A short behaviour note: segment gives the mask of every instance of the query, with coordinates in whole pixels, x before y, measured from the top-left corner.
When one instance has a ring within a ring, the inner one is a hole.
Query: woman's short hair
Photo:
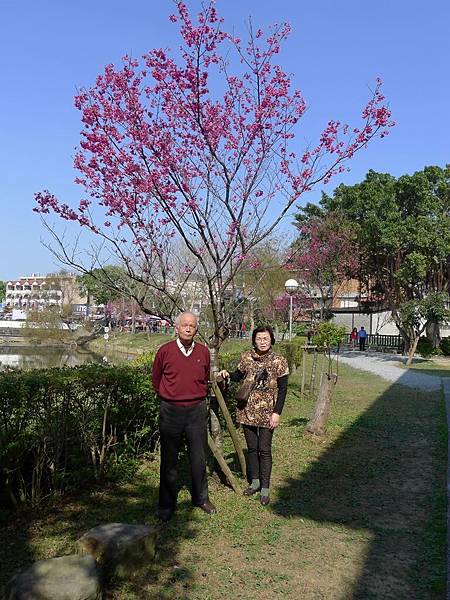
[[[260,326],[256,328],[255,328],[252,333],[252,345],[255,346],[255,339],[257,334],[260,333],[266,333],[266,332],[270,334],[271,344],[272,345],[276,344],[275,343],[275,337],[273,331],[273,329],[269,326]]]

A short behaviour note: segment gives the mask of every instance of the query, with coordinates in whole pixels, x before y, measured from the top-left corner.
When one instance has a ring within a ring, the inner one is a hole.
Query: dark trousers
[[[191,497],[194,505],[203,505],[208,499],[208,488],[206,472],[207,418],[207,408],[205,402],[189,407],[180,407],[169,402],[161,401],[159,426],[160,430],[161,455],[159,501],[159,509],[171,511],[175,510],[177,498],[177,466],[179,452],[185,436],[186,440],[191,470]]]
[[[272,468],[272,444],[273,430],[266,428],[243,425],[244,434],[246,441],[248,450],[247,457],[249,475],[251,479],[259,479],[262,488],[269,488]]]
[[[364,351],[365,350],[366,338],[364,337],[360,337],[359,340],[359,347],[360,351]]]

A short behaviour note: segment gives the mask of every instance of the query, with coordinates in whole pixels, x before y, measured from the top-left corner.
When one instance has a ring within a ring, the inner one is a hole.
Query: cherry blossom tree
[[[277,327],[281,325],[284,326],[284,330],[287,334],[289,324],[290,308],[290,302],[291,298],[288,293],[282,292],[277,295],[270,304],[264,307],[263,313],[265,317],[266,322],[273,324]],[[313,308],[313,304],[306,290],[303,286],[292,296],[293,316],[294,323],[300,319],[304,322],[307,317],[309,311]]]
[[[71,207],[46,190],[36,194],[38,212],[45,214],[52,212],[94,234],[100,243],[91,255],[98,258],[106,249],[132,278],[162,296],[172,297],[174,268],[203,277],[214,325],[209,345],[218,348],[227,335],[226,293],[247,257],[266,239],[303,195],[347,168],[346,163],[372,140],[386,135],[393,123],[381,91],[381,80],[377,80],[367,104],[361,109],[361,122],[351,126],[331,119],[314,143],[301,150],[294,140],[307,106],[301,92],[292,88],[291,78],[275,60],[291,29],[288,24],[275,25],[267,34],[249,24],[246,42],[226,30],[213,1],[204,4],[195,21],[183,1],[176,1],[177,14],[169,18],[179,29],[181,44],[178,54],[166,49],[153,49],[139,60],[126,55],[120,68],[109,64],[91,88],[80,91],[75,102],[82,118],[81,143],[75,157],[78,183],[85,191],[77,206]],[[90,270],[57,236],[59,258],[82,271]],[[173,299],[174,310],[180,309],[180,295]],[[135,300],[145,309],[143,298],[136,294]],[[179,257],[173,250],[181,245],[184,249]],[[186,265],[179,262],[187,255]]]
[[[331,212],[321,217],[313,216],[299,226],[299,236],[294,244],[288,260],[289,268],[294,271],[301,281],[309,298],[317,297],[322,320],[327,311],[331,307],[333,300],[338,294],[342,285],[352,279],[358,277],[360,252],[357,237],[357,231],[352,227],[352,223],[346,219],[338,212]]]

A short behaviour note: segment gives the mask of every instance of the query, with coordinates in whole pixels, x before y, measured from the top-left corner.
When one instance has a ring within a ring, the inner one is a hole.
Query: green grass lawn
[[[409,368],[409,369],[422,372],[426,374],[443,377],[450,377],[450,357],[438,356],[427,359],[424,359],[420,361],[414,362]],[[404,364],[400,365],[405,368],[408,368]]]
[[[75,540],[89,528],[107,522],[149,523],[159,528],[158,557],[145,574],[131,582],[111,582],[106,597],[110,600],[166,599],[177,600],[331,599],[348,600],[432,600],[445,598],[446,562],[446,489],[447,439],[444,403],[440,393],[421,392],[388,383],[373,375],[341,366],[326,439],[314,439],[304,435],[304,427],[312,411],[312,400],[299,398],[299,371],[291,376],[289,394],[281,425],[274,436],[274,466],[270,506],[263,509],[256,498],[244,498],[210,477],[210,495],[219,512],[211,518],[190,505],[186,464],[182,460],[178,512],[167,525],[158,525],[155,515],[158,485],[158,459],[144,463],[132,482],[73,494],[53,508],[4,519],[0,549],[1,583],[19,567],[37,559],[72,553]],[[224,447],[230,464],[236,463],[228,438]]]
[[[122,332],[114,331],[110,333],[107,343],[101,336],[89,344],[89,348],[93,351],[105,354],[115,362],[125,360],[131,356],[157,350],[161,345],[170,340],[174,339],[174,336],[162,334],[146,333],[136,333],[134,334]],[[240,340],[238,339],[231,339],[225,341],[221,348],[221,352],[237,352],[252,346],[249,339]]]
[[[155,350],[164,343],[173,338],[169,335],[162,334],[136,333],[134,334],[122,332],[114,331],[109,334],[109,338],[106,343],[101,337],[90,343],[90,348],[95,351],[105,352],[108,354],[113,354],[119,352],[126,354],[136,355],[141,353]]]

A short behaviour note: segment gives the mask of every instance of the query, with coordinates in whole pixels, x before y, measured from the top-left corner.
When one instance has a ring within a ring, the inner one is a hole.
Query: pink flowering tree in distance
[[[281,292],[275,297],[271,303],[264,307],[263,314],[268,323],[284,325],[284,331],[287,332],[289,322],[290,304],[290,295],[285,292]],[[299,319],[303,321],[313,306],[311,299],[306,293],[306,289],[302,286],[292,297],[293,313],[293,320],[295,324]]]
[[[299,236],[295,243],[287,260],[287,267],[295,272],[309,298],[317,297],[317,304],[316,308],[320,313],[320,321],[324,318],[343,285],[347,284],[351,279],[359,277],[359,256],[360,252],[356,232],[351,223],[337,212],[331,212],[322,217],[311,217],[305,224],[299,225]]]
[[[139,60],[126,56],[120,68],[108,64],[92,88],[81,91],[75,100],[83,121],[80,146],[74,160],[84,194],[78,205],[70,207],[45,190],[36,195],[38,212],[45,214],[52,212],[98,236],[99,246],[92,255],[104,257],[106,249],[136,285],[135,300],[145,309],[155,311],[144,304],[151,289],[154,297],[170,298],[175,311],[183,306],[182,295],[175,293],[174,279],[188,281],[193,274],[204,281],[213,325],[209,343],[217,349],[227,335],[231,317],[227,312],[226,292],[248,256],[267,238],[302,195],[346,169],[347,161],[374,138],[385,136],[393,124],[378,79],[366,106],[361,109],[361,123],[350,126],[331,119],[318,137],[318,142],[299,150],[294,139],[306,107],[302,94],[292,88],[291,79],[275,61],[290,30],[289,24],[274,26],[267,35],[249,25],[247,42],[226,31],[213,2],[206,3],[194,21],[185,3],[177,1],[177,14],[169,17],[179,28],[181,47],[176,56],[166,49],[151,50]],[[91,269],[72,255],[59,237],[59,258],[82,271]]]

